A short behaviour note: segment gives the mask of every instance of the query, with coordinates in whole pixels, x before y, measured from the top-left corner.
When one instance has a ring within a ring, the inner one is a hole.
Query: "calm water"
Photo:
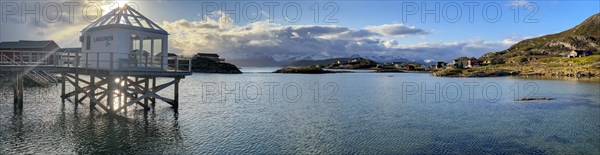
[[[452,154],[478,153],[559,154],[599,154],[600,148],[600,83],[568,81],[507,78],[442,78],[416,73],[355,73],[312,75],[267,73],[277,68],[243,68],[247,72],[255,72],[240,75],[196,74],[183,80],[181,85],[180,106],[178,113],[160,101],[156,109],[144,114],[140,107],[136,107],[124,118],[115,118],[99,115],[90,116],[86,106],[79,106],[77,110],[71,103],[62,104],[58,96],[61,86],[27,89],[23,115],[13,115],[11,89],[3,87],[0,102],[0,154],[27,153],[164,153],[203,154],[208,153],[231,154],[354,154],[439,153]],[[552,101],[514,102],[515,97],[551,97],[557,99]],[[172,97],[172,89],[166,89],[161,95]]]

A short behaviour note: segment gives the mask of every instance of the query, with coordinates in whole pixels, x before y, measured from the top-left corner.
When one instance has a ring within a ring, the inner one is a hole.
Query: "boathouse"
[[[158,25],[127,5],[117,9],[113,10],[82,30],[80,38],[82,45],[82,55],[89,55],[81,61],[82,66],[119,70],[137,70],[142,69],[146,70],[150,69],[161,70],[165,70],[167,62],[168,38],[168,33]],[[99,60],[99,62],[89,61],[91,60]]]

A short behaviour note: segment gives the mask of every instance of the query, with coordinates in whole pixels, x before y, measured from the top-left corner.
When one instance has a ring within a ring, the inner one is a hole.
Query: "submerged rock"
[[[543,97],[541,98],[521,98],[514,100],[517,101],[527,101],[542,100],[556,100],[553,98],[547,98]]]

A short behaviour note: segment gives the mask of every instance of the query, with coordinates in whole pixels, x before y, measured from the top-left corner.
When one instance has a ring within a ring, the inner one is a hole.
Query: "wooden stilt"
[[[19,112],[22,111],[23,107],[23,84],[22,73],[18,73],[16,72],[14,73],[13,74],[13,89],[14,105],[14,109]]]
[[[66,86],[65,81],[66,83],[66,79],[65,75],[66,77],[65,73],[61,73],[61,96],[63,104],[64,104],[65,98],[62,96],[65,96]]]
[[[123,87],[122,91],[123,95],[122,94],[123,98],[123,106],[126,106],[122,109],[124,110],[124,114],[127,115],[127,112],[128,110],[126,105],[128,101],[129,95],[127,88],[129,87],[128,84],[128,79],[127,81],[128,77],[126,76],[124,76],[122,80],[123,80],[123,84],[122,88]]]
[[[135,86],[136,88],[139,83],[137,82],[139,82],[139,78],[137,77],[135,77],[135,82],[133,83],[137,85]],[[137,98],[138,97],[138,93],[134,93],[134,98]]]
[[[175,88],[174,93],[174,102],[173,106],[176,110],[178,108],[179,100],[179,94],[178,96],[179,90],[179,84],[180,78],[177,78],[175,79],[174,90]]]
[[[145,77],[144,88],[143,87],[144,93],[145,94],[147,94],[149,91],[149,77]],[[145,98],[144,99],[144,104],[145,110],[151,110],[147,107],[149,107],[148,100],[149,102],[149,98],[147,97]]]
[[[79,85],[79,73],[76,72],[75,75],[75,84],[73,85],[77,85],[75,87],[75,91],[77,92],[81,92]],[[74,101],[75,101],[74,105],[76,110],[78,108],[79,98],[79,93],[76,93],[74,97],[75,97]]]
[[[88,94],[94,94],[96,93],[96,89],[97,87],[95,81],[95,76],[91,75],[90,76],[90,83],[91,89],[90,89]],[[96,97],[95,96],[91,96],[89,97],[90,99],[90,104],[89,111],[90,109],[90,114],[94,112],[92,111],[95,109],[95,105],[96,103],[91,100],[92,97]]]
[[[107,102],[110,112],[108,113],[113,113],[114,111],[114,93],[115,85],[114,87],[115,81],[114,83],[115,78],[110,76],[106,79],[110,81],[108,81],[107,98]]]
[[[150,90],[154,90],[156,86],[156,77],[152,77],[152,86]],[[156,99],[155,97],[151,97],[151,105],[152,109],[154,109],[156,104]]]

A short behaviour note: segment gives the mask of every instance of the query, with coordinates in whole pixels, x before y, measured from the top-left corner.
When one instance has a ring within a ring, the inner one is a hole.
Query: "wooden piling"
[[[144,90],[143,93],[145,94],[149,93],[149,82],[150,78],[149,77],[145,77],[144,87],[143,90]],[[143,110],[151,110],[147,107],[149,107],[148,100],[149,102],[149,97],[145,97],[147,98],[144,98],[144,105],[145,109]]]
[[[174,102],[173,106],[176,110],[178,108],[179,100],[179,94],[178,96],[179,90],[179,84],[180,78],[176,78],[175,80],[174,89]]]
[[[91,89],[89,91],[91,92],[88,94],[95,94],[96,92],[97,87],[95,81],[95,76],[91,75],[90,76],[90,83]],[[90,100],[90,104],[89,111],[90,109],[90,114],[94,112],[93,111],[95,108],[96,103],[94,101]],[[90,98],[94,97],[95,99],[95,96],[89,96]]]
[[[64,98],[66,89],[65,84],[66,80],[65,73],[61,73],[61,97],[64,105],[64,102],[65,98]]]
[[[154,90],[156,87],[156,77],[152,77],[152,86],[150,90]],[[152,109],[154,109],[156,104],[156,99],[155,97],[151,97],[151,105]]]
[[[78,93],[76,93],[74,97],[74,103],[75,101],[74,105],[76,110],[78,107],[79,101],[79,92],[81,91],[83,91],[78,88],[80,88],[79,85],[79,75],[76,71],[75,76],[75,84],[78,86],[73,87],[76,89],[74,90],[78,92]]]
[[[112,76],[108,76],[106,80],[110,80],[108,82],[107,90],[106,90],[108,94],[107,95],[107,103],[109,107],[110,113],[114,112],[114,90],[115,78]]]
[[[23,109],[23,81],[22,76],[23,74],[18,72],[14,72],[16,73],[13,73],[13,89],[14,105],[14,109],[17,111],[22,111]]]
[[[124,114],[127,115],[127,110],[128,112],[127,108],[126,104],[127,104],[129,96],[129,94],[127,89],[129,88],[128,83],[128,77],[126,76],[124,76],[122,80],[123,80],[123,84],[122,86],[124,91],[122,93],[121,91],[123,98],[123,104],[126,106],[122,109],[124,110]]]

